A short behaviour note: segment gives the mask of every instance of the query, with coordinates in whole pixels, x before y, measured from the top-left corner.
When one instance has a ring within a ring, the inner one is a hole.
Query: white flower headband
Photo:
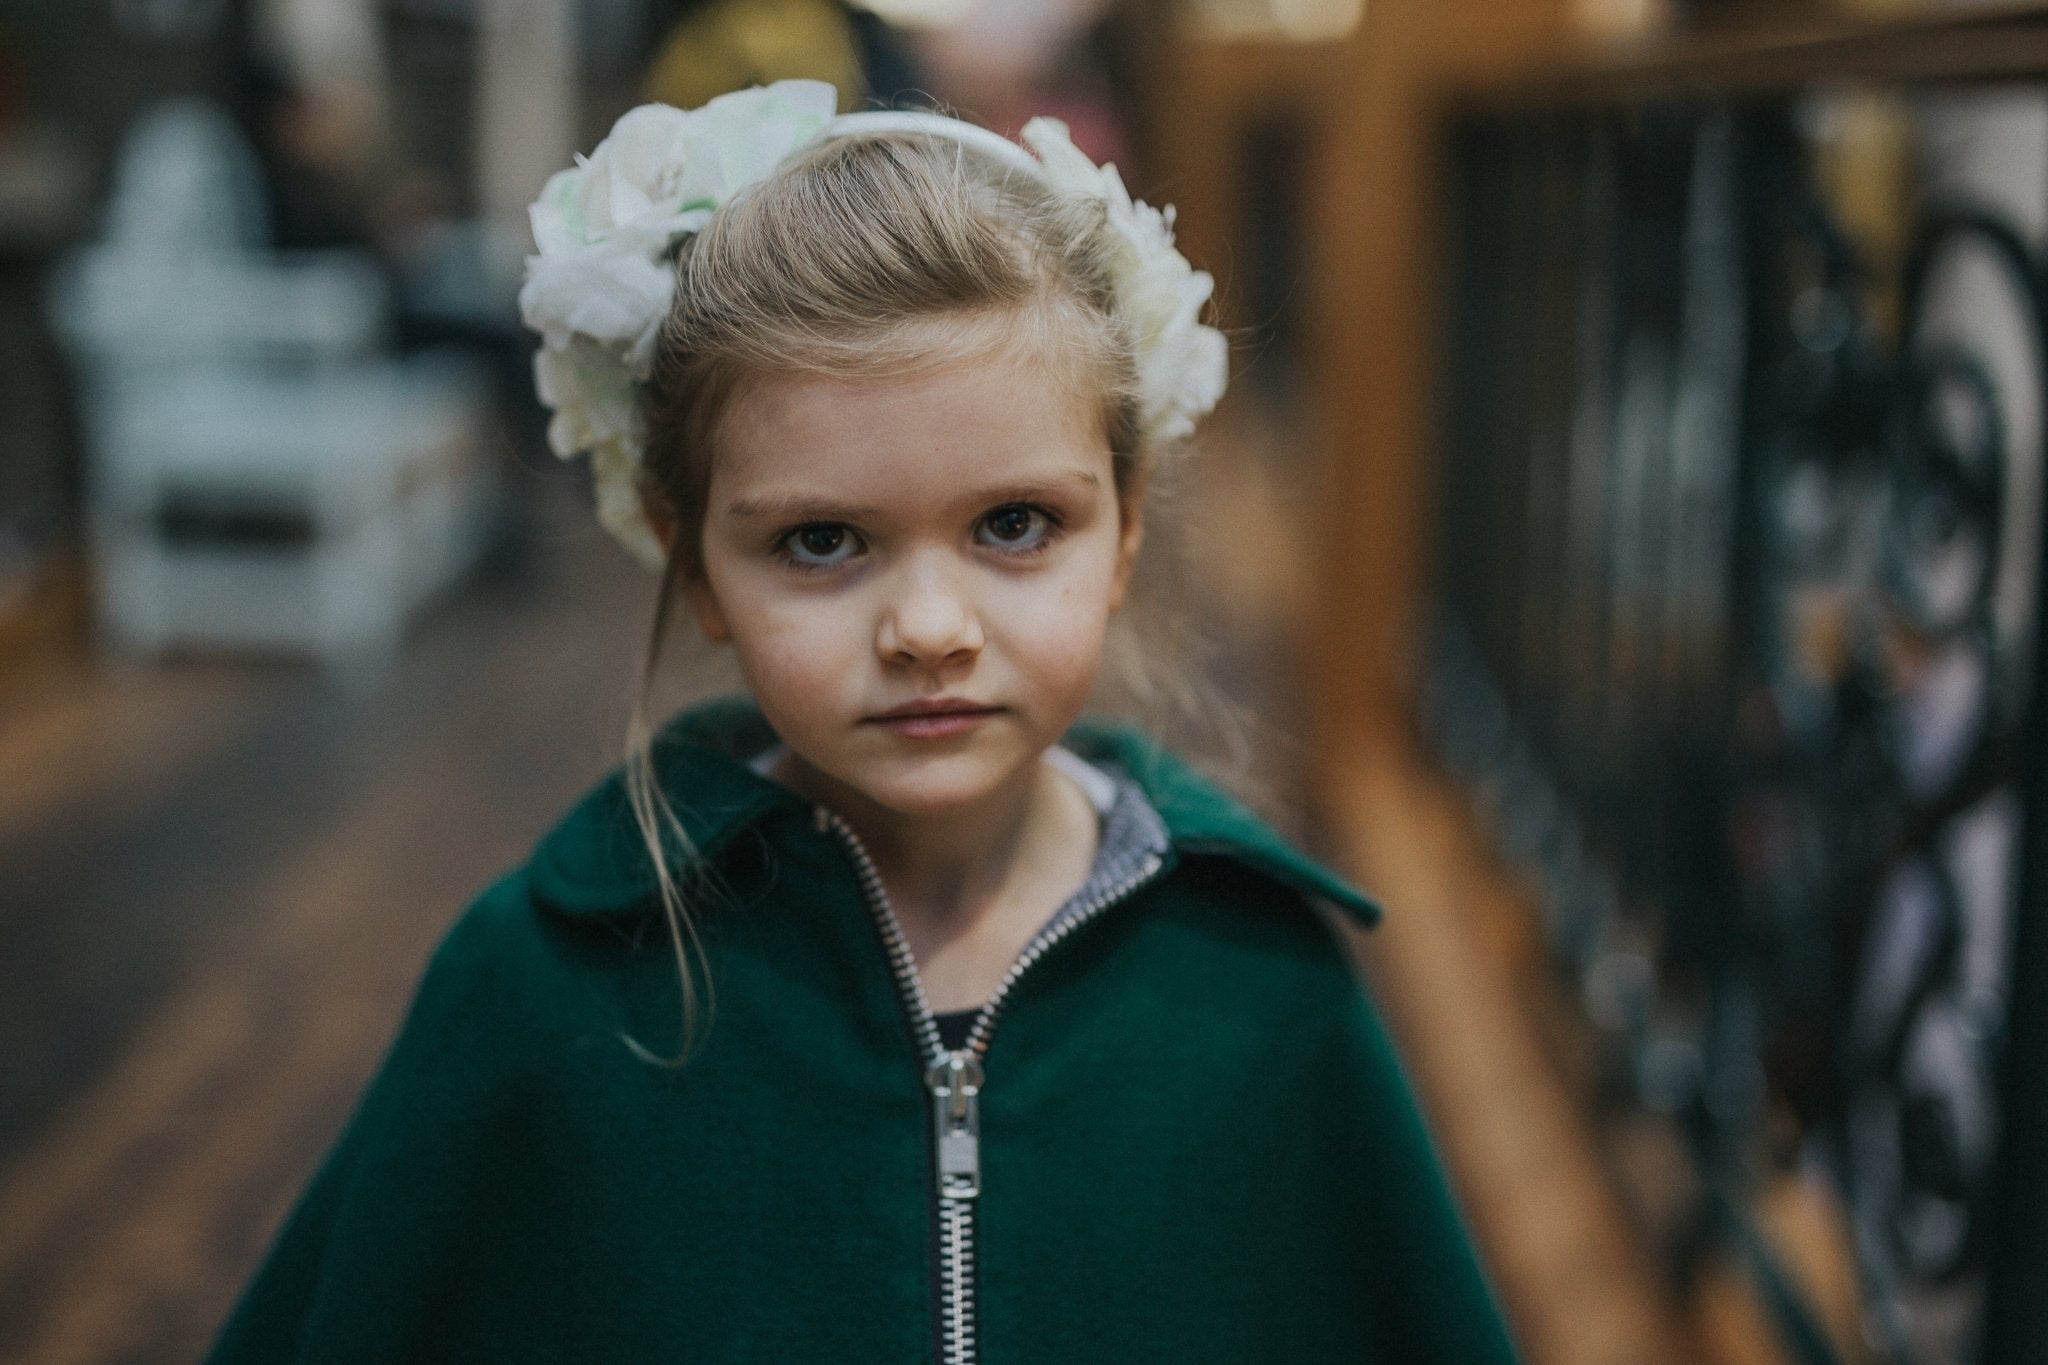
[[[638,393],[650,374],[656,334],[672,298],[674,248],[737,192],[767,176],[791,154],[819,139],[900,131],[942,134],[1040,176],[1057,191],[1101,200],[1123,249],[1116,271],[1117,302],[1134,336],[1141,429],[1156,443],[1184,438],[1219,399],[1227,379],[1227,346],[1221,334],[1199,320],[1214,285],[1209,273],[1194,270],[1172,244],[1173,209],[1160,210],[1131,199],[1113,165],[1097,166],[1075,146],[1062,122],[1040,116],[1022,129],[1023,147],[975,125],[929,113],[876,111],[835,117],[836,91],[822,82],[790,80],[718,97],[694,111],[651,103],[625,113],[591,155],[552,177],[530,211],[537,253],[529,258],[520,303],[524,322],[543,337],[534,362],[538,395],[553,411],[548,440],[559,457],[590,452],[600,520],[638,559],[658,568],[664,556],[641,506],[637,481],[646,434]]]

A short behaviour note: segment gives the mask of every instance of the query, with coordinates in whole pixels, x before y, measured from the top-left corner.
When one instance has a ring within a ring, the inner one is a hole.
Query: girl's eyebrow
[[[885,519],[891,510],[881,506],[841,502],[798,491],[770,491],[735,498],[727,504],[726,515],[738,519],[870,522]],[[1067,492],[1099,489],[1102,480],[1096,472],[1075,468],[1042,478],[1028,479],[985,488],[961,495],[960,502],[992,507],[1012,502],[1025,502]]]
[[[726,515],[739,519],[765,519],[797,521],[869,521],[877,509],[858,505],[821,500],[810,495],[793,493],[771,493],[735,499],[727,505]]]

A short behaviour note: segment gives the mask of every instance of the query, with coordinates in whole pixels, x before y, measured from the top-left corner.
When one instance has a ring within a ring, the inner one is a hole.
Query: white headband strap
[[[924,133],[942,136],[981,151],[1013,167],[1043,177],[1044,169],[1036,158],[1019,145],[989,130],[957,119],[923,111],[868,111],[839,115],[830,121],[820,135],[821,141],[853,136],[895,133]]]

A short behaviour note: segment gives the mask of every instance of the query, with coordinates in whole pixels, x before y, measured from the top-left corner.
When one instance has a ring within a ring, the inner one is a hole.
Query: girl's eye
[[[1043,509],[1027,504],[1009,504],[994,509],[984,516],[977,533],[977,539],[983,543],[1011,552],[1026,552],[1038,549],[1047,543],[1056,526],[1053,517]]]
[[[835,523],[811,523],[797,528],[786,534],[779,543],[779,548],[792,561],[801,567],[812,568],[833,567],[849,559],[858,550],[858,539],[851,529],[844,525]]]

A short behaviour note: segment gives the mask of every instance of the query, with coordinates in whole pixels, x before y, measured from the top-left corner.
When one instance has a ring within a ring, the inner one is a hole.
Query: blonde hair
[[[649,433],[639,492],[654,518],[674,528],[628,736],[627,793],[651,860],[683,987],[683,1061],[694,1046],[698,1008],[693,962],[703,958],[676,871],[695,855],[655,773],[647,711],[654,677],[681,589],[702,570],[701,533],[720,416],[748,378],[810,373],[853,379],[905,376],[973,353],[1020,347],[1097,389],[1119,498],[1137,497],[1153,460],[1140,426],[1131,335],[1116,307],[1113,267],[1119,247],[1101,201],[1061,195],[1039,178],[947,137],[895,131],[835,139],[808,148],[723,206],[679,251],[674,300],[659,332],[653,372],[642,398]]]

